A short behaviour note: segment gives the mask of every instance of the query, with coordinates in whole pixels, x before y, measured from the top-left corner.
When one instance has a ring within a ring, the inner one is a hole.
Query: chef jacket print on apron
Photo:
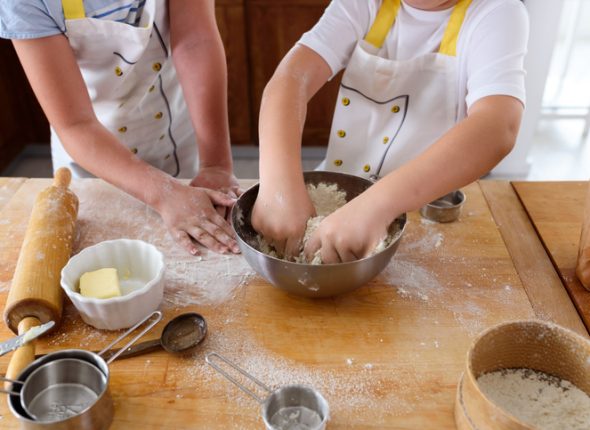
[[[457,122],[458,96],[456,74],[456,47],[458,35],[467,9],[472,0],[459,0],[452,12],[438,51],[407,60],[390,60],[377,55],[395,21],[401,0],[383,0],[374,22],[365,38],[357,43],[342,79],[333,120],[326,158],[321,168],[333,171],[347,173],[375,180],[416,157],[439,138]]]
[[[166,0],[146,0],[142,10],[136,20],[137,26],[122,22],[87,17],[82,0],[62,0],[66,26],[66,35],[73,50],[88,89],[97,119],[127,147],[144,161],[176,177],[192,178],[196,175],[198,164],[198,153],[193,128],[172,61],[169,39],[169,23]],[[61,166],[69,167],[75,177],[93,176],[82,168],[67,154],[56,133],[52,129],[52,156],[55,170]]]

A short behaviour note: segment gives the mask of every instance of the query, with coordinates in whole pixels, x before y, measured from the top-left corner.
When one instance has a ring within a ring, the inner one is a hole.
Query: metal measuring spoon
[[[126,349],[117,359],[133,357],[161,348],[170,353],[176,354],[188,352],[197,346],[206,337],[207,331],[207,325],[205,320],[199,313],[185,313],[175,317],[167,323],[162,332],[160,338],[142,342],[134,345]],[[111,350],[112,355],[119,350]]]

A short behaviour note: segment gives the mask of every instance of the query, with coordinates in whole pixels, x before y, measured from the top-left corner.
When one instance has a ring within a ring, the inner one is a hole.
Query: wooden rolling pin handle
[[[6,374],[6,378],[12,379],[16,379],[24,369],[26,367],[35,359],[35,344],[36,340],[33,340],[19,348],[13,353]],[[37,318],[33,317],[27,317],[22,319],[18,325],[18,334],[21,335],[27,332],[31,328],[41,324]],[[5,388],[11,385],[11,383],[5,383]]]
[[[55,172],[53,185],[56,187],[67,188],[69,185],[71,181],[71,172],[68,168],[62,167]]]
[[[584,215],[579,247],[578,258],[576,268],[576,274],[581,283],[586,289],[590,291],[590,187],[589,185],[586,198]]]

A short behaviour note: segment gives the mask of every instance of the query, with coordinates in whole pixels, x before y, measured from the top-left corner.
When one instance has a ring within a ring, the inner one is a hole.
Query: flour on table
[[[99,180],[89,179],[81,181],[73,181],[72,187],[80,199],[78,219],[78,235],[74,249],[76,253],[85,248],[105,240],[116,239],[124,237],[143,240],[156,246],[165,256],[166,268],[165,276],[166,282],[163,306],[176,308],[191,305],[218,305],[229,300],[253,277],[254,273],[245,260],[241,256],[230,254],[219,254],[200,247],[201,256],[197,257],[189,254],[172,239],[158,214],[141,202],[129,196],[120,190]],[[111,210],[105,211],[105,206]]]
[[[487,373],[479,377],[477,381],[483,393],[499,406],[521,420],[541,430],[556,430],[560,429],[581,430],[590,428],[590,397],[570,382],[542,372],[524,368],[511,368]]]
[[[307,190],[316,211],[316,216],[312,217],[308,220],[301,247],[302,249],[299,255],[295,257],[295,262],[300,263],[306,263],[315,265],[322,264],[320,250],[316,251],[311,261],[308,261],[303,251],[304,247],[324,218],[343,206],[347,203],[346,196],[346,192],[338,188],[337,183],[329,184],[322,182],[316,185],[314,184],[307,184]],[[258,234],[257,239],[258,250],[266,254],[277,258],[281,258],[273,247],[262,237]],[[391,243],[392,237],[390,234],[388,237],[381,240],[371,254],[372,255],[382,251]]]

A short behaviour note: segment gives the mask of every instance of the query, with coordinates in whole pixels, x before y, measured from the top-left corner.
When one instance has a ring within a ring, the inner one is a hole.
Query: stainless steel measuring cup
[[[120,336],[98,353],[81,350],[68,350],[51,353],[35,361],[25,368],[13,384],[8,403],[11,410],[21,423],[21,428],[34,430],[51,428],[57,430],[84,429],[95,430],[108,429],[112,421],[114,411],[112,401],[108,387],[109,375],[108,365],[123,351],[135,342],[161,320],[162,312],[155,311]],[[110,350],[114,345],[130,335],[133,331],[152,318],[151,322],[118,352],[105,361],[102,356]]]
[[[441,223],[451,222],[458,219],[463,205],[464,205],[466,198],[465,194],[460,190],[456,190],[445,195],[427,204],[420,209],[420,213],[424,218]]]
[[[273,391],[259,380],[218,353],[213,352],[206,355],[206,362],[241,390],[260,404],[262,417],[267,430],[288,430],[292,429],[303,430],[324,430],[329,419],[329,406],[324,397],[315,389],[302,385],[285,385]],[[219,359],[265,391],[269,395],[264,398],[259,396],[220,367],[212,358]]]

